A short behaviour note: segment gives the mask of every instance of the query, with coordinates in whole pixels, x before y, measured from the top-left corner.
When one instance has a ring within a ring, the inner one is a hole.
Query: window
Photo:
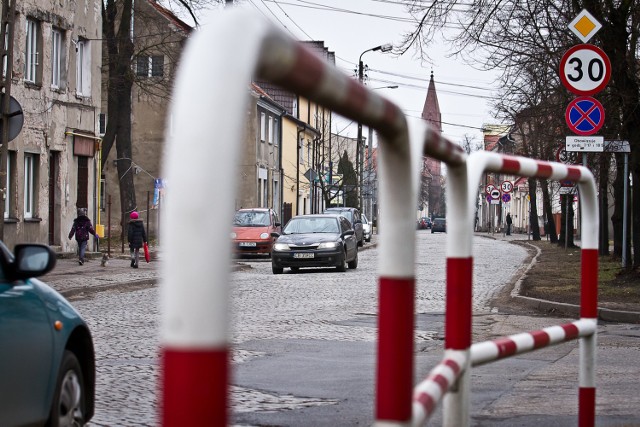
[[[33,218],[35,213],[35,192],[36,188],[35,183],[37,176],[36,170],[37,164],[36,160],[37,156],[33,154],[26,153],[24,157],[24,218]]]
[[[164,74],[164,56],[161,55],[153,56],[142,55],[137,57],[136,66],[136,75],[143,78],[152,77],[162,77]]]
[[[99,135],[103,137],[106,132],[107,118],[105,113],[99,113]]]
[[[301,138],[298,144],[298,151],[299,163],[302,164],[304,163],[304,151],[303,147],[304,143],[304,139],[302,138]]]
[[[106,211],[107,205],[106,207],[107,202],[106,193],[106,182],[105,175],[102,175],[101,179],[100,180],[100,210],[102,211]]]
[[[274,119],[274,125],[272,129],[272,138],[273,144],[277,146],[279,143],[279,135],[278,120],[276,119]]]
[[[11,191],[11,187],[15,179],[12,175],[14,168],[12,164],[14,162],[15,154],[12,152],[8,152],[7,162],[7,166],[6,173],[7,171],[6,180],[6,186],[4,204],[4,219],[11,217],[11,198],[12,196]]]
[[[38,83],[40,80],[39,48],[41,44],[40,40],[39,25],[38,21],[28,18],[26,21],[26,36],[25,59],[25,81],[32,83]]]
[[[52,82],[51,84],[52,88],[60,88],[61,82],[62,54],[63,41],[62,32],[59,30],[54,28],[52,31],[52,52],[51,56]]]
[[[272,206],[276,209],[280,208],[279,207],[279,195],[280,191],[279,188],[279,184],[277,180],[273,180],[273,202]]]
[[[268,140],[269,144],[273,144],[273,140],[274,134],[273,135],[274,128],[273,117],[270,116],[268,119],[268,132],[269,138]]]
[[[264,142],[266,138],[266,120],[265,113],[263,112],[261,113],[260,114],[260,137],[262,142]]]
[[[89,45],[89,40],[79,39],[76,45],[76,95],[87,97],[91,95],[91,74],[90,69],[91,61],[91,57]]]

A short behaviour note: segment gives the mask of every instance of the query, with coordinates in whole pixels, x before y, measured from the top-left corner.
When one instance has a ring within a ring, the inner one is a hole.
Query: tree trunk
[[[537,187],[537,178],[528,178],[529,187],[530,205],[530,219],[532,240],[541,240],[538,218],[537,213],[536,191]]]
[[[622,258],[623,233],[623,217],[624,185],[625,178],[624,173],[624,154],[615,154],[616,164],[616,175],[613,184],[614,210],[611,219],[613,226],[613,255],[619,258]]]
[[[548,181],[545,180],[541,182],[541,186],[543,195],[543,209],[545,214],[546,220],[545,224],[546,226],[545,233],[549,238],[552,243],[557,243],[558,239],[555,230],[555,222],[553,216],[551,201],[548,186]]]
[[[607,153],[601,153],[599,157],[599,184],[600,206],[600,214],[599,253],[601,255],[609,255],[609,243],[608,210],[609,162],[610,164],[611,156]]]
[[[120,192],[121,212],[126,215],[137,208],[134,181],[134,174],[131,137],[132,127],[131,119],[132,107],[131,95],[133,80],[131,62],[134,52],[133,42],[130,38],[132,6],[132,0],[124,0],[120,2],[108,0],[106,6],[103,10],[103,32],[106,40],[108,60],[108,111],[109,117],[103,148],[103,166],[115,141],[117,156],[116,160]],[[118,27],[117,33],[114,29]]]

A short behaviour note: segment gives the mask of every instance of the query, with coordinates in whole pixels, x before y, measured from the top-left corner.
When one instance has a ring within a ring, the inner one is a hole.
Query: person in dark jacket
[[[79,265],[84,265],[86,250],[90,234],[97,238],[98,237],[92,225],[91,221],[87,216],[87,208],[80,208],[77,210],[78,216],[74,221],[68,237],[71,239],[74,235],[78,244]]]
[[[507,227],[506,230],[506,235],[511,235],[512,218],[511,217],[510,213],[507,213],[506,220]]]
[[[130,221],[128,227],[128,239],[131,257],[131,267],[138,268],[139,252],[145,242],[147,244],[147,238],[144,227],[143,222],[139,217],[138,212],[134,211],[130,215]]]

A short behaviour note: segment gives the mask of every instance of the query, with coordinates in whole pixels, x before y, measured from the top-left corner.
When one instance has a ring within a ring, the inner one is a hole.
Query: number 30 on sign
[[[599,47],[589,44],[579,44],[568,50],[563,56],[560,65],[560,77],[564,86],[573,93],[579,95],[592,95],[602,90],[607,84],[610,78],[611,72],[611,65],[608,56]]]

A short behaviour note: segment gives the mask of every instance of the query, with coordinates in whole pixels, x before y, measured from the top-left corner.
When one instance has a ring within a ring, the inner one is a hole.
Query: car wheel
[[[357,246],[362,247],[364,246],[364,237],[363,239],[358,241]]]
[[[435,233],[434,232],[433,228],[431,231],[431,234]]]
[[[348,263],[348,268],[351,269],[356,269],[358,265],[358,251],[356,251],[356,254],[353,260]]]
[[[52,427],[65,426],[80,426],[85,424],[85,417],[84,412],[86,399],[82,373],[79,361],[73,353],[67,350],[64,353],[56,385],[55,393],[47,425]]]
[[[343,256],[340,261],[340,265],[339,263],[336,267],[337,271],[341,272],[345,272],[347,268],[347,262],[346,255],[346,251],[344,251]]]
[[[276,266],[272,264],[272,273],[275,274],[282,274],[284,269],[281,267],[276,267]]]

